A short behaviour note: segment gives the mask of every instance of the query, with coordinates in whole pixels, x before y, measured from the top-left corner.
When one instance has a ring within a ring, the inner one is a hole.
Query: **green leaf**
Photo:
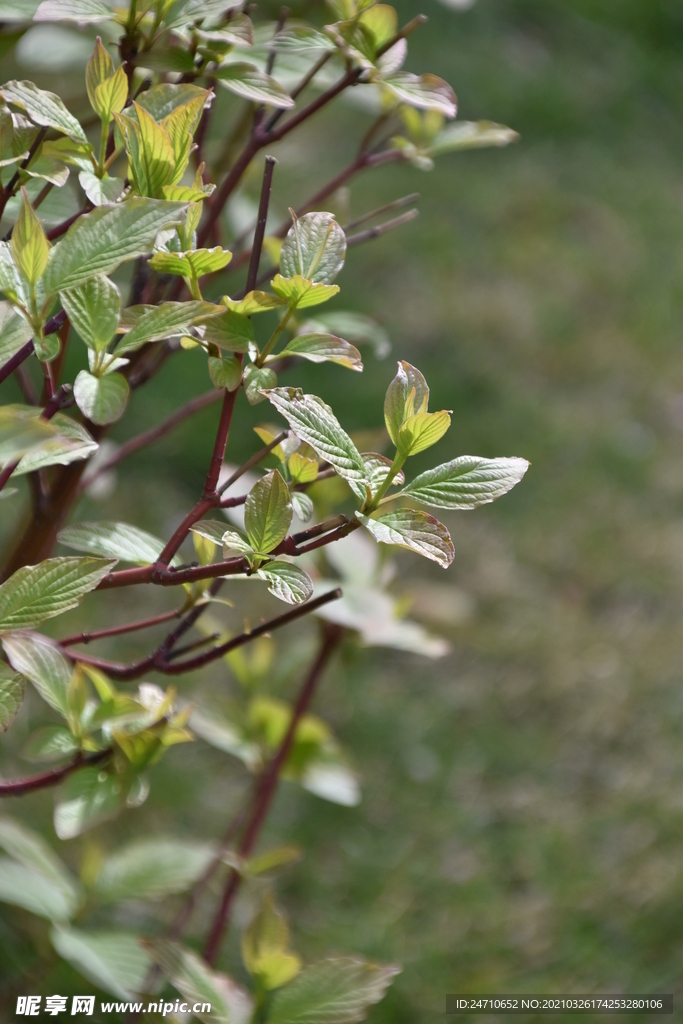
[[[288,388],[277,388],[268,392],[267,397],[289,423],[296,435],[311,446],[320,458],[330,463],[338,474],[347,480],[361,500],[365,498],[365,489],[370,483],[362,457],[349,437],[341,427],[329,406],[316,396],[303,394],[300,389]]]
[[[34,566],[26,566],[18,570],[0,586],[0,631],[31,628],[78,605],[83,596],[96,588],[100,582],[113,568],[116,560],[73,556],[47,559]]]
[[[275,597],[289,604],[301,604],[308,600],[313,592],[313,585],[312,581],[306,572],[298,566],[287,562],[276,560],[268,563],[257,571],[258,576],[269,583],[268,591]]]
[[[370,481],[370,488],[373,495],[378,492],[386,477],[392,465],[392,460],[375,453],[364,453],[362,457],[367,470]],[[402,484],[405,478],[403,472],[399,471],[392,480],[397,484]]]
[[[195,1016],[206,1024],[250,1024],[254,1008],[251,996],[226,975],[214,973],[200,957],[178,944],[162,940],[146,943],[146,950],[161,968],[164,975],[188,1002],[195,1004],[210,1004],[210,1011],[193,1011]]]
[[[248,100],[271,105],[281,109],[286,109],[294,106],[294,101],[280,84],[276,80],[252,64],[244,62],[229,63],[213,72],[213,76],[226,88],[232,92]]]
[[[174,0],[167,9],[164,20],[167,28],[188,24],[195,21],[216,21],[226,12],[242,5],[243,0]]]
[[[371,518],[356,512],[357,517],[377,541],[406,548],[434,561],[443,568],[447,568],[454,559],[454,548],[448,531],[444,525],[427,513],[408,509],[400,509],[377,518]]]
[[[470,509],[493,501],[507,492],[519,482],[527,471],[529,463],[522,458],[503,458],[487,459],[469,456],[463,456],[421,474],[405,487],[402,493],[424,504],[447,509]]]
[[[34,21],[73,21],[81,23],[94,23],[111,20],[112,10],[98,0],[44,0],[39,6],[33,18]]]
[[[357,776],[343,760],[325,755],[318,758],[314,758],[307,764],[298,780],[302,787],[320,798],[343,806],[352,807],[358,806],[361,801],[361,791]]]
[[[68,136],[75,141],[86,142],[86,136],[79,122],[71,115],[58,95],[39,89],[33,82],[13,80],[0,87],[0,94],[6,103],[19,107],[35,125],[51,128]]]
[[[95,96],[93,106],[98,115],[104,123],[108,124],[113,114],[118,113],[124,109],[128,95],[128,80],[124,67],[120,66],[111,76],[98,84],[95,90]]]
[[[219,308],[210,303],[199,300],[192,300],[184,302],[165,302],[145,309],[132,328],[119,342],[115,350],[117,356],[133,351],[150,342],[164,339],[184,332],[196,319],[214,312]]]
[[[48,262],[49,244],[43,232],[42,226],[30,204],[26,190],[22,187],[21,192],[22,199],[19,214],[12,231],[11,242],[12,253],[15,264],[22,275],[30,286],[35,286],[42,277]]]
[[[27,298],[25,286],[12,257],[10,245],[2,240],[0,244],[0,289],[12,302],[27,305]]]
[[[104,350],[114,335],[118,326],[120,306],[120,294],[115,284],[103,275],[98,275],[71,289],[63,290],[60,294],[60,299],[72,325],[87,345],[97,351]]]
[[[294,846],[282,846],[267,851],[248,860],[244,866],[245,873],[253,877],[270,872],[274,869],[300,860],[302,856],[301,848]]]
[[[255,341],[253,326],[248,317],[231,310],[227,310],[218,316],[212,316],[200,322],[204,341],[214,345],[223,350],[239,353],[248,352],[249,344]]]
[[[288,469],[292,480],[295,484],[310,483],[317,479],[318,471],[318,463],[313,459],[307,458],[295,450],[290,456],[287,462]]]
[[[268,991],[282,986],[298,974],[301,968],[301,960],[297,955],[288,952],[289,942],[289,929],[285,918],[273,905],[272,898],[269,894],[265,897],[263,906],[242,936],[242,959],[249,973],[258,979],[262,987]]]
[[[200,708],[194,711],[190,720],[190,728],[206,742],[218,749],[237,757],[251,770],[259,768],[263,763],[258,745],[247,740],[238,726],[228,720],[213,708],[209,711]]]
[[[205,106],[210,106],[214,95],[206,89],[203,93],[196,94],[187,102],[178,106],[162,120],[162,126],[168,134],[173,148],[175,161],[171,184],[175,185],[181,180],[187,166],[193,142],[193,135],[197,128]]]
[[[27,760],[37,762],[49,762],[67,759],[75,754],[79,748],[79,744],[77,740],[68,729],[62,726],[53,725],[39,728],[29,736],[27,741],[22,750],[22,756]]]
[[[35,408],[16,405],[0,406],[0,465],[6,465],[15,461],[31,450],[43,446],[57,435],[57,431],[53,423],[42,418]]]
[[[69,713],[67,694],[68,685],[72,674],[72,666],[54,642],[39,634],[18,631],[3,637],[2,641],[5,652],[13,668],[31,681],[43,699],[66,718]]]
[[[216,388],[224,388],[229,391],[233,391],[240,385],[242,378],[242,364],[234,355],[220,357],[209,357],[208,362],[209,377]]]
[[[276,295],[287,301],[289,305],[300,309],[307,308],[326,302],[340,291],[339,286],[312,282],[299,275],[287,278],[277,274],[271,282],[271,286]]]
[[[172,183],[175,164],[175,155],[171,140],[166,130],[142,107],[133,102],[133,109],[137,115],[135,119],[124,113],[115,113],[114,117],[118,128],[125,141],[129,160],[129,164],[137,189],[141,195],[153,197],[159,194],[162,187]]]
[[[151,900],[186,891],[202,876],[216,855],[216,849],[210,844],[176,839],[157,838],[134,841],[115,851],[105,860],[95,884],[95,891],[100,899],[110,903],[128,899]]]
[[[163,541],[143,530],[126,523],[106,521],[80,523],[67,527],[58,533],[58,540],[65,546],[105,557],[110,557],[141,565],[154,563],[165,546]]]
[[[405,361],[399,361],[397,374],[388,387],[385,398],[384,407],[384,416],[387,430],[393,443],[397,446],[399,430],[407,418],[415,413],[427,412],[429,397],[429,388],[424,377],[418,369]]]
[[[286,535],[292,519],[293,512],[287,485],[278,470],[273,470],[255,484],[247,496],[244,515],[246,532],[253,549],[258,552],[267,553],[276,548]]]
[[[101,931],[89,932],[75,929],[53,928],[51,932],[51,942],[57,953],[92,983],[98,987],[121,999],[132,999],[135,994],[143,992],[146,977],[154,962],[134,933]]]
[[[54,814],[54,825],[57,836],[63,840],[74,838],[117,813],[125,796],[121,782],[116,775],[102,772],[100,767],[82,769],[68,777],[58,796]]]
[[[0,733],[8,730],[22,706],[25,694],[25,681],[23,676],[12,671],[10,667],[0,663]]]
[[[223,537],[226,532],[226,526],[224,522],[211,520],[203,520],[194,524],[191,528],[191,532],[207,539],[217,545],[222,545]],[[245,540],[245,548],[251,549]]]
[[[4,365],[32,337],[32,329],[26,320],[7,302],[0,302],[0,366]]]
[[[313,333],[300,335],[292,339],[288,343],[275,358],[293,355],[299,356],[316,363],[330,361],[359,372],[363,370],[362,358],[358,349],[347,341],[329,334],[321,334]]]
[[[8,858],[0,858],[0,901],[19,906],[37,915],[53,921],[67,921],[75,910],[73,901],[69,899],[63,888],[33,869]]]
[[[114,372],[98,378],[87,371],[83,370],[78,373],[74,385],[74,396],[78,407],[87,419],[96,424],[103,425],[117,421],[123,414],[127,405],[130,393],[130,387],[127,380],[119,373]]]
[[[448,125],[439,132],[430,145],[428,151],[430,156],[435,156],[448,152],[494,146],[501,147],[506,146],[519,139],[518,133],[506,126],[487,121],[476,122],[458,122]]]
[[[330,213],[322,212],[308,213],[298,219],[292,210],[293,224],[288,232],[281,248],[280,267],[283,277],[290,278],[299,275],[308,280],[318,283],[331,284],[343,267],[346,250],[346,240],[344,232]]]
[[[86,89],[91,106],[101,116],[96,103],[96,91],[99,85],[105,82],[114,75],[114,66],[113,61],[108,51],[103,45],[99,36],[97,36],[92,54],[86,63],[85,76]],[[108,120],[108,117],[102,119]]]
[[[50,439],[40,447],[32,450],[23,457],[14,472],[13,478],[54,464],[67,465],[74,461],[87,458],[97,450],[98,445],[84,427],[63,413],[57,413],[50,421],[58,432],[56,437]]]
[[[277,386],[277,377],[274,371],[267,367],[258,367],[254,364],[248,364],[244,371],[244,387],[246,396],[250,405],[258,404],[266,399],[262,391]]]
[[[187,204],[144,198],[134,198],[113,206],[103,206],[79,218],[69,229],[62,241],[54,247],[44,280],[46,294],[53,294],[81,283],[98,274],[109,274],[126,261],[151,251],[158,232],[167,227],[179,223]]]
[[[164,83],[155,86],[140,94],[137,100],[138,106],[143,107],[159,124],[176,109],[189,103],[198,97],[207,98],[207,90],[189,83],[175,84]]]
[[[261,291],[250,291],[242,300],[233,300],[226,296],[221,300],[223,304],[227,306],[229,310],[245,316],[250,316],[256,313],[267,312],[283,305],[283,301],[280,297]]]
[[[450,415],[448,411],[443,410],[436,413],[420,412],[408,417],[399,429],[397,447],[400,454],[407,456],[416,454],[434,445],[446,433],[450,426]]]
[[[82,903],[83,895],[81,887],[62,861],[40,835],[10,817],[0,817],[0,845],[10,857],[25,867],[32,869],[62,892],[66,902],[71,908],[70,913]]]
[[[159,273],[170,274],[196,279],[224,268],[230,261],[233,253],[218,246],[211,249],[200,249],[183,252],[172,252],[159,249],[149,261],[149,265]]]
[[[286,28],[277,33],[270,44],[270,48],[279,53],[306,53],[312,51],[333,51],[335,47],[331,39],[322,32],[307,25],[301,25],[290,28]]]
[[[400,972],[400,967],[389,965],[379,965],[354,958],[328,959],[304,969],[294,981],[276,994],[272,1001],[268,1017],[269,1024],[329,1024],[354,1024],[365,1019],[368,1008],[381,1000],[394,976]]]
[[[312,500],[307,494],[301,492],[291,491],[291,499],[295,515],[304,523],[308,522],[312,518],[314,511],[314,506]]]
[[[440,110],[446,117],[455,118],[457,110],[457,99],[450,85],[442,79],[432,74],[426,74],[418,76],[409,72],[399,71],[384,77],[383,82],[398,99],[411,106],[420,109],[431,109]]]
[[[81,170],[79,174],[79,182],[88,199],[95,207],[99,207],[114,203],[118,200],[124,190],[124,183],[123,179],[106,175],[102,178],[98,178],[92,171]]]

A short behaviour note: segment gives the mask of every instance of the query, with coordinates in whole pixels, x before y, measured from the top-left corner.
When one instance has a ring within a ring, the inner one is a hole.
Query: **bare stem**
[[[78,754],[69,764],[21,779],[0,782],[0,797],[19,796],[58,784],[71,773],[80,769],[100,763],[112,753],[111,748],[88,755]]]

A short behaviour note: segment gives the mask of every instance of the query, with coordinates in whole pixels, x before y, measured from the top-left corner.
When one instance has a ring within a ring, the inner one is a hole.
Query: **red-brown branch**
[[[58,784],[74,771],[100,763],[113,752],[109,749],[88,755],[79,754],[69,764],[21,779],[6,781],[0,781],[0,797],[19,796]]]

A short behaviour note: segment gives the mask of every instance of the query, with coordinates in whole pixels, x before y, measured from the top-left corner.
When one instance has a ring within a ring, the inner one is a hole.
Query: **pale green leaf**
[[[382,999],[394,976],[400,972],[400,968],[392,965],[379,965],[354,958],[340,958],[325,960],[304,969],[293,982],[274,995],[268,1017],[269,1024],[355,1024],[365,1019],[368,1009]]]
[[[93,984],[120,999],[131,999],[136,994],[144,991],[145,980],[153,962],[149,955],[135,934],[127,932],[103,931],[88,932],[75,929],[53,928],[51,932],[51,942],[57,953]]]
[[[96,424],[103,425],[117,421],[123,414],[127,405],[130,393],[130,387],[127,380],[119,373],[114,372],[98,378],[87,371],[81,370],[74,381],[74,396],[78,407],[87,419]]]
[[[450,415],[448,411],[443,410],[436,413],[420,412],[408,417],[399,429],[398,435],[397,448],[400,454],[407,456],[416,454],[434,445],[446,433],[450,426]]]
[[[280,297],[261,291],[250,291],[242,300],[233,300],[226,296],[220,301],[232,311],[245,316],[250,316],[256,313],[262,312],[266,312],[283,305],[283,301]]]
[[[460,121],[445,127],[439,132],[430,145],[428,151],[430,156],[436,156],[447,152],[495,146],[500,148],[520,139],[518,133],[506,126],[487,121],[469,122]]]
[[[339,286],[313,282],[299,275],[289,278],[277,274],[271,282],[271,286],[276,295],[285,300],[289,305],[300,309],[307,308],[326,302],[340,291]]]
[[[267,553],[276,548],[286,535],[292,519],[293,512],[287,485],[277,470],[273,470],[255,484],[248,495],[245,504],[245,527],[249,541],[255,551]]]
[[[40,417],[39,412],[35,408],[15,405],[0,406],[0,466],[12,463],[31,450],[42,446],[57,436],[57,429],[53,423]]]
[[[69,229],[62,241],[53,248],[44,280],[46,293],[51,294],[77,285],[98,274],[108,274],[124,262],[151,251],[157,234],[162,229],[178,223],[188,204],[143,198],[132,198],[121,204],[101,207],[79,218]]]
[[[0,94],[6,103],[19,107],[35,125],[51,128],[77,141],[86,142],[86,136],[80,124],[67,109],[60,97],[53,93],[39,89],[33,82],[12,80],[0,87]]]
[[[18,216],[13,228],[11,238],[11,249],[15,265],[27,283],[32,287],[36,285],[43,275],[48,261],[49,245],[39,220],[31,206],[26,190],[21,188],[21,203]]]
[[[284,109],[294,106],[294,101],[276,79],[258,69],[255,65],[243,62],[228,64],[216,70],[213,75],[226,89],[246,99]]]
[[[277,386],[277,377],[274,371],[267,367],[258,367],[254,364],[248,364],[244,371],[244,389],[249,404],[253,405],[258,404],[266,399],[262,391]]]
[[[195,841],[164,838],[136,840],[110,854],[102,866],[95,885],[95,891],[100,899],[109,902],[116,902],[127,899],[158,899],[187,890],[202,876],[216,855],[216,850],[212,845]]]
[[[73,21],[81,23],[96,23],[111,20],[112,10],[98,0],[44,0],[38,7],[33,19],[35,21]]]
[[[443,568],[447,568],[454,559],[454,548],[447,528],[433,517],[425,512],[406,509],[400,509],[377,518],[371,518],[356,512],[357,517],[377,541],[406,548],[434,561]]]
[[[72,734],[68,728],[56,725],[50,725],[38,729],[30,735],[22,750],[22,756],[27,760],[37,762],[49,762],[66,759],[73,756],[79,750],[79,742]]]
[[[359,350],[347,341],[329,334],[321,334],[314,333],[295,336],[275,358],[295,355],[317,363],[330,361],[359,372],[363,369],[362,359]]]
[[[92,104],[102,121],[108,124],[112,115],[123,110],[126,104],[128,93],[128,79],[124,67],[120,66],[116,72],[103,81],[99,83],[95,89],[94,103]]]
[[[290,427],[299,438],[309,444],[320,458],[330,463],[339,475],[346,479],[362,500],[365,496],[365,487],[369,485],[369,478],[362,457],[349,437],[340,425],[329,406],[316,396],[303,394],[302,390],[291,388],[277,388],[268,392],[267,397],[289,423]]]
[[[26,320],[7,302],[0,302],[0,366],[4,365],[32,337],[32,329]]]
[[[99,207],[116,202],[122,194],[124,187],[124,180],[119,178],[106,175],[102,178],[98,178],[92,171],[81,170],[79,174],[79,182],[88,199],[95,207]]]
[[[300,484],[313,482],[318,477],[318,465],[316,460],[308,458],[302,455],[298,451],[294,451],[289,457],[287,464],[292,481],[296,484]]]
[[[25,680],[20,674],[16,673],[9,667],[0,663],[0,733],[8,730],[22,706],[25,693]]]
[[[302,856],[302,851],[300,847],[292,846],[283,846],[269,850],[250,859],[245,863],[244,868],[245,873],[254,877],[271,871],[276,868],[298,861]]]
[[[418,76],[409,72],[400,71],[386,76],[382,81],[400,101],[419,109],[434,109],[439,111],[449,118],[455,117],[457,110],[457,99],[450,85],[442,79],[432,74],[426,74]]]
[[[174,0],[167,9],[164,20],[167,28],[188,24],[197,21],[215,21],[220,19],[226,12],[242,5],[243,0]]]
[[[229,391],[233,391],[240,385],[242,378],[242,363],[234,356],[230,355],[219,357],[209,357],[208,362],[209,375],[213,384],[217,388],[224,388]]]
[[[27,305],[26,288],[14,262],[9,243],[0,240],[0,290],[13,302]]]
[[[102,275],[98,275],[71,289],[63,290],[60,294],[60,299],[72,325],[87,345],[97,351],[104,350],[116,331],[119,322],[120,296],[118,289],[110,279]]]
[[[58,413],[50,420],[57,431],[57,436],[49,440],[39,448],[31,451],[22,458],[14,472],[13,478],[54,464],[67,465],[74,461],[87,458],[97,450],[98,445],[84,427],[64,413]]]
[[[313,592],[313,584],[307,573],[297,565],[282,561],[275,560],[268,563],[258,570],[258,576],[269,583],[268,591],[278,599],[290,604],[301,604],[308,600]]]
[[[70,906],[69,915],[82,903],[83,895],[81,887],[62,861],[40,835],[19,822],[9,817],[0,817],[0,845],[10,857],[22,865],[35,871],[54,886],[62,891],[65,901]]]
[[[291,499],[294,512],[298,519],[305,523],[311,519],[314,513],[314,506],[310,497],[305,493],[297,491],[291,491]]]
[[[85,83],[89,101],[94,110],[99,114],[96,99],[96,91],[99,86],[114,75],[114,66],[113,61],[108,51],[98,35],[92,53],[86,64],[85,73]]]
[[[174,84],[162,83],[151,88],[141,93],[136,101],[138,106],[143,107],[157,122],[161,122],[175,110],[189,103],[198,97],[206,98],[207,90],[195,85],[187,83]]]
[[[403,494],[424,504],[439,508],[454,509],[471,509],[483,504],[491,502],[507,492],[519,482],[527,471],[529,463],[522,458],[503,458],[487,459],[469,456],[462,456],[450,462],[422,473],[404,488]]]
[[[405,361],[399,361],[397,374],[388,387],[385,398],[384,407],[384,413],[385,423],[392,442],[396,445],[400,428],[407,418],[415,413],[427,412],[429,397],[429,388],[424,377],[418,369]]]
[[[136,350],[144,344],[183,333],[196,319],[214,312],[219,308],[210,303],[199,300],[192,300],[184,302],[165,302],[157,306],[145,308],[130,331],[120,340],[115,350],[117,356]]]
[[[67,697],[67,689],[72,673],[72,666],[55,643],[42,635],[28,632],[17,631],[3,637],[2,641],[5,652],[13,668],[31,681],[43,699],[66,718],[69,712]]]
[[[211,710],[198,709],[193,712],[189,725],[193,732],[214,747],[239,758],[251,771],[261,765],[261,756],[258,744],[249,741],[243,734],[239,727],[227,719],[219,712],[212,708]]]
[[[144,530],[126,523],[105,521],[80,523],[64,528],[58,535],[58,541],[68,547],[106,557],[110,557],[142,565],[155,563],[164,546],[164,542]]]
[[[248,352],[250,342],[254,342],[254,332],[252,323],[248,317],[229,309],[217,316],[212,316],[200,322],[204,341],[214,345],[223,350],[240,353]]]
[[[73,838],[116,814],[121,806],[124,795],[121,782],[116,775],[102,772],[100,767],[82,769],[68,777],[58,796],[54,814],[54,825],[57,836],[63,840]]]
[[[387,476],[392,464],[392,460],[375,453],[363,453],[362,457],[367,470],[370,481],[370,488],[373,495],[377,493]],[[400,470],[393,478],[393,483],[401,485],[404,481],[404,474]]]
[[[331,39],[321,31],[307,25],[298,25],[291,27],[286,27],[274,36],[268,47],[279,53],[307,53],[313,51],[333,51],[335,47]]]
[[[0,586],[0,631],[31,628],[69,609],[76,607],[84,595],[97,587],[100,582],[113,568],[116,560],[74,556],[47,559],[34,566],[26,566],[18,570]]]
[[[162,126],[168,134],[174,151],[175,162],[171,185],[175,185],[180,182],[187,166],[193,142],[193,137],[198,125],[205,107],[210,105],[213,99],[213,93],[207,90],[202,94],[196,95],[187,102],[177,107],[163,119]]]
[[[347,807],[354,807],[359,805],[361,801],[361,791],[358,779],[356,775],[342,759],[323,758],[313,758],[306,766],[298,780],[303,788],[322,799]]]
[[[227,976],[212,972],[204,960],[194,953],[178,944],[162,940],[146,944],[147,951],[161,968],[164,975],[188,1002],[195,1004],[210,1004],[210,1011],[194,1011],[194,1015],[207,1024],[247,1024],[251,1021],[254,1007],[250,995]]]
[[[218,246],[211,249],[200,249],[183,252],[172,252],[159,249],[149,261],[149,265],[159,273],[176,275],[196,279],[224,268],[230,261],[233,253]]]
[[[285,917],[274,907],[271,896],[267,894],[262,907],[242,936],[242,958],[245,966],[252,976],[256,977],[263,988],[268,991],[282,986],[298,974],[301,968],[301,960],[297,955],[289,952],[289,930]]]
[[[7,858],[0,858],[0,901],[19,906],[37,915],[53,921],[68,921],[75,909],[74,905],[63,888],[34,869]]]
[[[282,275],[287,278],[292,278],[297,275],[317,283],[331,284],[343,267],[346,250],[346,241],[344,232],[330,213],[322,212],[310,212],[299,218],[294,215],[294,221],[283,243],[280,258],[280,267]]]
[[[157,196],[164,185],[172,184],[175,164],[175,156],[172,143],[166,130],[156,122],[146,110],[133,102],[132,106],[137,116],[134,120],[126,113],[114,113],[116,124],[124,139],[129,160],[129,167],[140,195],[151,197]]]

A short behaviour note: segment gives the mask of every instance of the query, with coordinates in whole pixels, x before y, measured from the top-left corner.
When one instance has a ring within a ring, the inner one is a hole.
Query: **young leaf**
[[[120,304],[120,294],[115,284],[103,275],[98,275],[71,289],[65,289],[60,294],[60,299],[72,325],[87,345],[97,351],[104,350],[118,327]]]
[[[38,448],[33,449],[23,456],[13,474],[13,478],[54,464],[67,465],[74,461],[87,458],[97,450],[98,445],[84,427],[63,413],[57,413],[50,422],[57,432],[56,436],[48,440]]]
[[[253,364],[248,364],[244,371],[244,388],[247,399],[252,406],[265,400],[265,396],[262,392],[277,385],[277,377],[274,371],[267,367],[258,367]]]
[[[97,587],[100,582],[113,568],[116,560],[73,556],[47,559],[34,566],[26,566],[18,570],[0,586],[0,633],[16,629],[30,629],[48,619],[77,606],[84,595]]]
[[[463,456],[423,473],[404,488],[402,493],[423,504],[445,509],[470,509],[493,501],[507,492],[520,482],[530,464],[522,458],[505,458],[487,459],[469,456]]]
[[[51,934],[52,945],[58,954],[93,984],[120,999],[131,999],[136,994],[144,991],[145,980],[153,962],[136,935],[132,933],[99,931],[91,932],[62,927],[52,929]]]
[[[5,465],[15,461],[31,450],[43,446],[57,435],[57,431],[53,423],[42,418],[33,407],[25,407],[18,405],[0,406],[0,465]]]
[[[197,94],[187,102],[178,106],[162,120],[162,126],[168,134],[174,151],[175,162],[171,185],[177,184],[181,179],[187,166],[193,142],[193,136],[201,117],[205,106],[210,105],[214,95],[207,90],[201,94]]]
[[[346,240],[344,232],[330,213],[320,212],[312,212],[298,218],[293,214],[294,221],[283,243],[280,258],[280,267],[283,277],[290,278],[299,275],[306,279],[318,283],[331,284],[343,267],[346,250]]]
[[[308,600],[313,592],[313,585],[312,581],[306,572],[298,566],[284,561],[275,560],[268,563],[258,570],[258,576],[269,583],[269,592],[277,598],[290,604],[301,604]]]
[[[93,52],[86,65],[85,74],[86,89],[91,106],[101,116],[96,103],[96,89],[114,74],[114,68],[113,61],[107,49],[103,46],[100,36],[97,36]]]
[[[203,520],[194,524],[191,528],[191,532],[200,536],[208,540],[217,545],[222,545],[224,536],[228,531],[231,535],[234,531],[227,530],[224,522],[212,520]],[[251,551],[250,546],[244,540],[245,550]]]
[[[370,488],[373,495],[378,492],[385,479],[392,465],[392,460],[375,453],[364,453],[362,457],[367,470],[370,481]],[[397,484],[402,484],[405,478],[403,472],[399,471],[393,478],[393,482]]]
[[[212,249],[200,249],[183,252],[172,252],[159,249],[149,261],[149,265],[160,273],[177,275],[196,279],[224,268],[230,261],[233,253],[218,246]]]
[[[223,350],[239,353],[248,352],[249,344],[255,340],[253,326],[250,320],[247,316],[228,310],[217,316],[211,316],[205,320],[200,322],[203,332],[204,341],[214,345]]]
[[[174,0],[167,8],[164,20],[167,28],[188,24],[197,20],[208,22],[217,20],[224,13],[242,5],[242,0]]]
[[[251,1021],[254,1007],[251,996],[227,976],[212,972],[204,960],[194,953],[178,944],[163,940],[157,940],[144,945],[154,961],[161,967],[164,975],[187,1001],[199,1007],[192,1013],[205,1024],[247,1024]],[[202,1004],[209,1004],[212,1009],[208,1012],[201,1010]]]
[[[66,718],[68,714],[67,689],[72,673],[72,666],[56,645],[47,638],[39,634],[18,631],[3,637],[3,647],[12,667],[31,681],[44,700]]]
[[[287,464],[292,481],[296,484],[300,484],[313,482],[317,478],[318,472],[318,465],[316,460],[307,458],[296,451],[290,455]]]
[[[385,398],[384,407],[384,416],[387,430],[393,443],[397,446],[399,429],[407,418],[415,413],[427,412],[429,393],[429,388],[424,377],[418,369],[405,361],[399,361],[397,374],[388,387]]]
[[[291,498],[293,509],[296,516],[304,523],[309,522],[314,513],[314,507],[313,502],[309,496],[303,492],[291,491]]]
[[[257,978],[264,989],[269,990],[281,987],[298,974],[301,969],[301,960],[297,955],[288,952],[289,940],[289,930],[285,917],[275,909],[271,897],[267,895],[261,910],[254,918],[242,936],[242,956],[245,966],[252,976]]]
[[[295,336],[275,358],[280,358],[285,356],[296,355],[313,362],[319,363],[330,361],[359,372],[363,370],[362,358],[358,349],[347,341],[329,334],[322,334],[313,333]]]
[[[48,262],[49,244],[43,232],[42,226],[30,204],[26,191],[23,187],[21,191],[22,198],[19,215],[12,231],[11,242],[12,254],[16,265],[22,275],[30,286],[35,286],[43,275]]]
[[[65,546],[105,557],[110,557],[141,565],[155,563],[164,546],[164,542],[145,531],[126,523],[102,521],[80,523],[67,527],[58,533],[58,540]]]
[[[283,305],[283,301],[280,297],[261,291],[250,291],[242,300],[232,300],[228,296],[224,296],[221,301],[230,310],[238,314],[245,316],[250,316],[256,313],[262,312],[266,312]]]
[[[518,133],[506,126],[487,121],[459,122],[446,126],[436,136],[429,147],[429,156],[435,156],[448,152],[495,146],[500,147],[506,146],[519,139]]]
[[[268,399],[286,419],[297,436],[311,446],[319,457],[332,465],[338,474],[348,481],[355,493],[365,499],[365,487],[369,485],[369,479],[363,459],[350,438],[341,427],[329,406],[316,396],[303,394],[302,390],[291,388],[277,388],[267,392]]]
[[[400,967],[389,965],[379,965],[353,958],[340,958],[325,960],[304,969],[293,982],[275,994],[271,1004],[268,1018],[269,1024],[310,1024],[314,1021],[323,1021],[327,1024],[355,1024],[365,1019],[369,1007],[379,1002],[383,997],[394,976],[400,972]]]
[[[33,21],[73,21],[81,23],[94,23],[111,20],[112,10],[99,0],[43,0],[33,17]]]
[[[216,849],[210,844],[178,839],[155,838],[134,841],[110,854],[103,864],[94,887],[99,899],[109,902],[116,902],[129,899],[161,899],[167,896],[186,891],[202,876],[216,855]]]
[[[72,734],[69,729],[62,726],[54,725],[40,728],[30,735],[22,750],[22,756],[27,760],[37,762],[48,762],[66,759],[73,756],[79,749],[79,742]]]
[[[98,378],[87,371],[83,370],[78,373],[74,385],[74,396],[78,407],[87,419],[96,424],[102,425],[114,422],[123,415],[130,395],[130,388],[127,380],[119,373],[114,372]]]
[[[69,898],[64,889],[32,868],[6,858],[0,858],[0,901],[20,906],[34,914],[55,921],[68,921],[77,908]]]
[[[87,143],[86,136],[79,122],[71,115],[58,95],[38,88],[34,83],[27,81],[11,81],[0,87],[0,94],[6,103],[16,106],[26,113],[32,122],[39,126],[52,128],[76,141]]]
[[[119,342],[115,350],[117,356],[136,350],[144,344],[182,333],[199,317],[208,315],[220,308],[210,303],[197,300],[183,302],[163,302],[159,306],[143,307],[134,307],[144,310],[133,327]]]
[[[24,317],[14,310],[10,303],[0,301],[0,366],[4,365],[32,336],[32,329]]]
[[[175,156],[172,143],[166,130],[142,107],[133,102],[136,120],[125,113],[114,113],[115,121],[125,141],[130,164],[137,189],[142,196],[155,197],[164,185],[172,184],[175,162]]]
[[[117,776],[109,773],[103,774],[102,768],[96,767],[83,769],[68,777],[58,796],[54,814],[54,825],[57,836],[63,840],[74,838],[103,821],[114,816],[118,811],[125,797],[121,782]]]
[[[301,25],[290,28],[286,28],[277,33],[270,44],[270,48],[279,53],[306,53],[312,51],[333,51],[335,47],[331,39],[321,31],[306,25]]]
[[[454,548],[447,528],[433,517],[425,512],[406,509],[400,509],[377,518],[371,518],[356,512],[357,517],[378,542],[404,547],[432,560],[445,569],[450,565],[454,557]]]
[[[89,201],[96,207],[115,203],[121,195],[125,184],[123,179],[116,177],[110,177],[106,174],[100,179],[91,171],[81,170],[79,174],[79,182]]]
[[[441,111],[446,117],[455,118],[457,110],[457,98],[450,85],[442,79],[432,74],[426,74],[418,76],[409,72],[398,72],[385,76],[383,82],[399,100],[419,109],[433,109]]]
[[[151,251],[157,234],[162,229],[178,223],[188,204],[143,198],[134,198],[113,206],[103,206],[81,217],[71,226],[61,242],[54,248],[44,279],[46,294],[53,294],[81,283],[98,274],[109,274],[124,262]]]
[[[240,385],[242,378],[242,364],[234,355],[220,357],[209,357],[208,362],[209,377],[216,388],[224,388],[229,391],[233,391]]]
[[[155,86],[141,93],[137,100],[138,105],[143,107],[159,124],[174,111],[201,96],[205,102],[208,94],[206,90],[196,85],[187,83],[176,84],[164,83]]]
[[[450,413],[444,410],[436,413],[420,412],[407,418],[399,429],[398,435],[397,448],[400,454],[407,456],[416,454],[434,445],[446,433],[450,426]]]
[[[228,64],[213,72],[213,76],[228,90],[246,99],[284,109],[294,106],[294,101],[280,84],[275,79],[258,69],[255,65],[243,62]]]
[[[6,665],[0,663],[0,733],[7,731],[11,725],[19,711],[23,702],[25,693],[25,682],[23,676],[14,672]]]
[[[255,484],[247,497],[245,505],[245,525],[248,538],[253,549],[258,552],[267,553],[276,548],[286,535],[292,519],[293,512],[287,485],[278,471],[273,470]]]
[[[299,275],[287,278],[278,273],[271,282],[271,286],[276,295],[287,301],[289,305],[300,309],[312,307],[327,301],[339,292],[339,286],[312,282]]]

